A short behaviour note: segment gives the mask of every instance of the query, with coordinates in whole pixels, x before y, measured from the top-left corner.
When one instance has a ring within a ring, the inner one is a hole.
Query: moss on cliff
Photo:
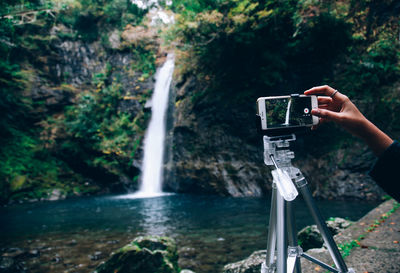
[[[1,140],[0,159],[3,163],[0,168],[0,202],[25,199],[45,199],[50,197],[54,189],[61,191],[63,196],[84,194],[92,192],[115,190],[120,192],[140,172],[131,162],[140,158],[140,145],[148,117],[143,105],[149,97],[152,87],[151,78],[155,71],[155,62],[158,46],[156,41],[132,44],[121,36],[126,25],[133,26],[143,24],[147,10],[140,9],[129,1],[111,0],[107,1],[69,1],[63,4],[55,1],[42,2],[34,1],[22,1],[20,6],[3,5],[0,13],[13,15],[14,19],[0,18],[0,83],[1,87],[0,108],[2,114],[0,120]],[[46,8],[53,11],[49,12],[38,11],[36,20],[26,24],[16,24],[16,14],[22,11],[42,10]]]

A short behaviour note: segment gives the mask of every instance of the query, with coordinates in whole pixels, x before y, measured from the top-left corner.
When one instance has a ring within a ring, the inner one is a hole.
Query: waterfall
[[[142,169],[141,185],[138,192],[130,195],[135,198],[153,197],[163,195],[162,189],[163,175],[164,142],[166,129],[166,116],[169,93],[174,67],[174,58],[173,54],[169,54],[166,61],[156,74],[156,81],[154,91],[151,100],[151,119],[144,138],[144,153]]]
[[[289,98],[287,108],[286,114],[285,121],[284,125],[289,125],[290,117],[290,112],[291,102],[291,98]]]

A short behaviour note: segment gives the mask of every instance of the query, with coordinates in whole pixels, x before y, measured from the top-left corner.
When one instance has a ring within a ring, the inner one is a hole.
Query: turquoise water
[[[72,199],[54,202],[48,202],[14,205],[0,208],[0,247],[3,253],[10,252],[10,247],[25,250],[40,250],[41,256],[24,260],[28,272],[63,272],[68,269],[74,272],[90,272],[113,251],[124,245],[139,235],[164,235],[174,237],[178,243],[181,268],[189,268],[197,272],[220,272],[223,265],[245,258],[254,251],[265,248],[270,201],[265,198],[237,198],[210,196],[172,195],[145,199],[126,199],[113,196]],[[326,219],[332,216],[357,220],[377,205],[377,203],[354,201],[319,201],[318,206]],[[295,200],[296,223],[299,229],[313,222],[303,201]]]

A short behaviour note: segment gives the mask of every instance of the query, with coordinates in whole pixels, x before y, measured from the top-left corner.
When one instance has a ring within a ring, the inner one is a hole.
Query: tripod
[[[292,135],[273,137],[264,136],[264,163],[267,165],[275,166],[276,170],[272,171],[274,180],[272,192],[269,225],[267,254],[265,262],[261,265],[261,273],[284,273],[301,272],[300,258],[302,257],[332,272],[339,273],[355,273],[353,269],[348,269],[329,230],[326,225],[320,212],[319,211],[313,198],[307,182],[299,169],[292,166],[291,161],[294,157],[294,152],[289,150],[289,141],[295,141],[296,137],[293,133]],[[301,248],[297,243],[297,231],[295,225],[295,220],[292,206],[292,202],[287,200],[293,200],[297,194],[296,187],[302,195],[320,232],[332,258],[335,264],[335,268],[303,252]],[[289,179],[279,179],[283,172]],[[282,186],[286,187],[286,193],[282,193]],[[296,188],[295,189],[292,181],[295,182]],[[279,169],[281,174],[276,173]],[[291,194],[286,194],[288,190]]]

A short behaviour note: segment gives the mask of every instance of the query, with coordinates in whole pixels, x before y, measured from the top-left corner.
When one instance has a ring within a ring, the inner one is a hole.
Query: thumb
[[[322,118],[328,121],[332,121],[336,122],[340,121],[341,117],[340,118],[340,113],[331,111],[330,110],[322,109],[318,109],[320,108],[313,110],[312,111],[312,115],[314,115],[318,117]]]

